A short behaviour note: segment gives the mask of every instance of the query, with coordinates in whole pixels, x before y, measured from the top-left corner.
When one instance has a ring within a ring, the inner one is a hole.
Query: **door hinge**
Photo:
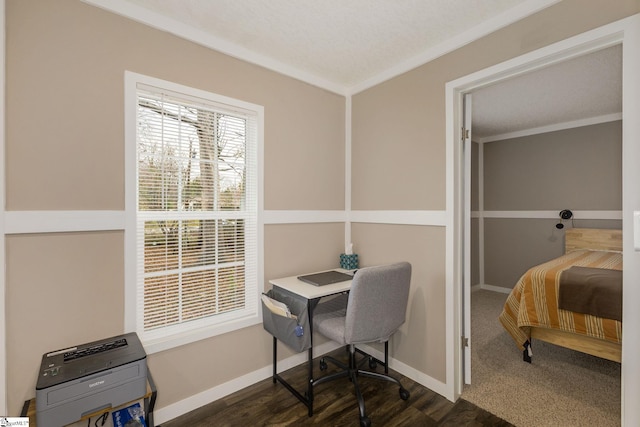
[[[470,130],[468,129],[462,128],[461,131],[461,140],[464,141],[470,137]]]
[[[461,343],[463,348],[468,347],[469,347],[469,340],[468,338],[463,336],[462,338],[461,336]]]

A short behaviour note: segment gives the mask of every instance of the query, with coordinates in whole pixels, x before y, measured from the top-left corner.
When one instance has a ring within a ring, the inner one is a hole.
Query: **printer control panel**
[[[63,359],[65,363],[73,360],[88,356],[94,355],[122,347],[126,347],[127,343],[126,339],[122,338],[117,340],[99,344],[85,348],[80,348],[82,349],[75,348],[71,350],[64,353]]]
[[[112,341],[104,342],[94,345],[79,348],[75,347],[49,353],[45,356],[52,362],[44,366],[41,372],[43,377],[54,377],[59,375],[65,373],[64,364],[90,356],[96,356],[102,353],[127,346],[127,341],[124,337]],[[83,366],[78,365],[78,374],[82,374],[87,372],[87,368],[107,368],[111,365],[108,360],[99,359],[94,360],[90,363]],[[60,363],[60,355],[62,355],[62,366]]]
[[[76,379],[120,366],[146,357],[144,350],[136,334],[132,333],[109,338],[102,340],[50,352],[43,355],[38,382],[36,389],[46,388],[56,384]]]

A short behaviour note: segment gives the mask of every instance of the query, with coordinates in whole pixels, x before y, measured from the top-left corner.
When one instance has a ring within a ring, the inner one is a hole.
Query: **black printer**
[[[36,419],[39,427],[59,427],[76,421],[89,414],[121,405],[142,398],[147,392],[147,376],[146,353],[135,332],[50,352],[43,355],[36,387]]]

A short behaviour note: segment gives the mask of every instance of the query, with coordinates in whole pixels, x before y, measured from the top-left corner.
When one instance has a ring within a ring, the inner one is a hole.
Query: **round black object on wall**
[[[570,210],[562,210],[559,215],[561,219],[566,220],[571,219],[573,215],[572,211]]]
[[[555,228],[559,229],[563,229],[564,227],[563,221],[571,219],[573,215],[572,211],[570,210],[565,209],[565,210],[560,211],[559,216],[561,218],[561,222],[556,224]]]

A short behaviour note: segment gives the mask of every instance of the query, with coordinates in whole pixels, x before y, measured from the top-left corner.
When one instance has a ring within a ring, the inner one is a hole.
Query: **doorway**
[[[640,112],[640,103],[637,99],[640,88],[634,76],[640,75],[640,17],[634,16],[580,35],[448,83],[446,89],[447,113],[447,151],[448,155],[447,206],[451,225],[448,229],[449,254],[453,259],[449,264],[448,304],[453,313],[447,328],[452,338],[450,352],[453,356],[451,369],[454,386],[453,396],[456,400],[462,392],[465,353],[471,348],[462,348],[462,342],[469,333],[462,320],[469,316],[470,287],[468,282],[461,286],[466,278],[463,273],[464,259],[463,240],[465,225],[463,179],[462,149],[460,144],[463,118],[462,109],[463,95],[494,83],[618,44],[623,45],[623,83],[625,90],[625,99],[623,103],[623,148],[625,155],[623,162],[623,225],[631,225],[634,210],[640,210],[640,199],[634,179],[638,182],[640,174],[634,166],[640,158],[640,149],[637,142],[640,138],[640,125],[624,118],[637,117]],[[633,249],[633,228],[626,226],[623,234],[625,271],[624,282],[640,277],[639,256]],[[634,408],[630,399],[640,388],[623,380],[623,421],[640,420],[640,410]],[[633,371],[637,368],[629,356],[639,348],[640,344],[624,338],[623,353],[623,379],[626,371]],[[630,306],[624,313],[624,322],[637,322],[640,316],[633,313]],[[625,288],[625,301],[629,301],[630,294],[640,294],[638,290]],[[633,92],[637,98],[626,96]]]
[[[518,425],[529,422],[529,402],[549,400],[555,403],[537,417],[536,425],[554,424],[575,425],[576,412],[582,414],[598,425],[613,427],[620,424],[620,364],[590,357],[536,340],[533,345],[533,364],[525,367],[521,353],[498,320],[508,294],[527,269],[564,255],[564,231],[570,228],[621,228],[622,195],[621,44],[610,47],[498,83],[472,92],[473,104],[473,182],[471,227],[473,239],[470,310],[471,364],[465,363],[465,384],[463,398]],[[564,208],[573,208],[573,218],[562,223],[558,213]],[[525,105],[518,105],[521,99],[536,100]],[[528,386],[527,393],[512,393]],[[545,388],[534,387],[537,382],[545,383]],[[469,365],[472,379],[466,380]],[[607,84],[598,85],[600,79],[606,80]]]

